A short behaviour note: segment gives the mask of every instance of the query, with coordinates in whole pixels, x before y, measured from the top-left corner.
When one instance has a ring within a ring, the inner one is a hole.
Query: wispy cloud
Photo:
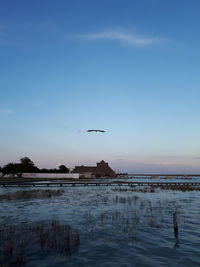
[[[78,36],[83,39],[94,40],[110,40],[117,41],[123,43],[127,45],[142,47],[149,45],[158,44],[162,42],[163,40],[159,38],[155,37],[148,37],[137,35],[133,33],[125,31],[106,31],[102,32],[98,32],[90,34],[83,34]]]
[[[13,110],[6,108],[0,108],[0,114],[9,114],[13,113]]]

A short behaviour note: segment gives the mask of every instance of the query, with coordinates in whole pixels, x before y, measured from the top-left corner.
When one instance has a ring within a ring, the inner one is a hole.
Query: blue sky
[[[199,31],[200,19],[199,15],[200,5],[199,0],[103,0],[99,1],[95,0],[24,1],[0,0],[0,167],[11,161],[16,162],[23,156],[28,156],[40,167],[57,167],[60,163],[71,167],[81,164],[93,165],[104,158],[116,171],[141,172],[200,172],[200,126],[199,121],[200,107],[199,103],[200,95],[200,36]],[[92,128],[105,129],[106,133],[87,133],[86,130]]]

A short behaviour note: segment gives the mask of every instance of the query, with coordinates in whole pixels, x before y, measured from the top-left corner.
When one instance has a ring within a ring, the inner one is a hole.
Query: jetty
[[[187,182],[183,181],[177,182],[163,182],[165,181],[159,182],[161,181],[157,182],[150,181],[146,182],[147,181],[133,182],[120,182],[114,181],[116,182],[2,182],[0,183],[0,187],[75,187],[92,186],[90,187],[99,186],[127,186],[131,187],[140,186],[160,186],[158,187],[167,186],[200,186],[200,182],[189,181]]]

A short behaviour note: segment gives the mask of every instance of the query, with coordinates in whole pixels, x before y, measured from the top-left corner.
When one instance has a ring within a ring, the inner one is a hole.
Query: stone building
[[[97,177],[116,177],[116,174],[105,161],[102,160],[102,161],[96,164],[96,166],[83,166],[85,165],[79,166],[75,166],[74,170],[73,171],[74,173],[78,173],[86,178]]]

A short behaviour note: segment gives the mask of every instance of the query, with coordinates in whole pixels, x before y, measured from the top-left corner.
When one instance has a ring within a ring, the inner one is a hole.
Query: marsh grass
[[[136,192],[151,193],[155,193],[158,188],[162,190],[180,191],[182,192],[195,191],[200,191],[200,187],[188,185],[183,185],[179,184],[181,185],[152,185],[147,187],[137,188],[139,187],[129,188],[122,188],[124,187],[116,188],[112,188],[113,191],[124,192]]]
[[[58,189],[60,190],[30,190],[16,191],[14,192],[1,195],[0,196],[0,201],[3,200],[25,200],[39,198],[49,198],[59,196],[60,196],[66,191]]]
[[[195,191],[200,191],[200,187],[193,186],[189,185],[169,185],[171,186],[165,185],[159,186],[159,185],[157,186],[155,185],[150,187],[154,190],[157,188],[160,188],[162,190],[180,191],[182,192]]]
[[[150,193],[154,193],[156,192],[154,188],[150,187],[138,188],[125,188],[122,187],[118,188],[112,188],[113,191],[120,192],[137,192]]]
[[[115,194],[109,197],[107,201],[106,210],[100,213],[97,213],[92,211],[88,211],[83,215],[84,221],[84,226],[89,235],[90,234],[94,237],[97,232],[103,239],[105,229],[109,229],[108,235],[111,240],[117,240],[115,239],[123,240],[127,240],[131,242],[137,242],[143,234],[144,231],[151,229],[155,231],[163,229],[173,229],[172,220],[172,215],[174,211],[178,214],[178,218],[184,214],[184,200],[176,201],[168,199],[151,198],[147,198],[142,194],[136,193],[134,194],[119,190],[117,187],[118,190],[114,190]],[[107,240],[108,236],[104,236],[105,240]],[[181,218],[181,225],[183,224],[183,220]],[[104,203],[103,199],[102,201],[103,205]]]
[[[77,231],[73,229],[68,225],[62,225],[58,220],[53,220],[45,222],[23,223],[17,225],[13,225],[8,227],[5,225],[0,225],[0,262],[3,264],[0,266],[12,266],[10,265],[20,266],[28,263],[28,258],[30,254],[35,253],[41,253],[41,251],[48,254],[53,252],[61,254],[65,256],[71,255],[71,254],[78,246],[80,242],[79,235]]]

